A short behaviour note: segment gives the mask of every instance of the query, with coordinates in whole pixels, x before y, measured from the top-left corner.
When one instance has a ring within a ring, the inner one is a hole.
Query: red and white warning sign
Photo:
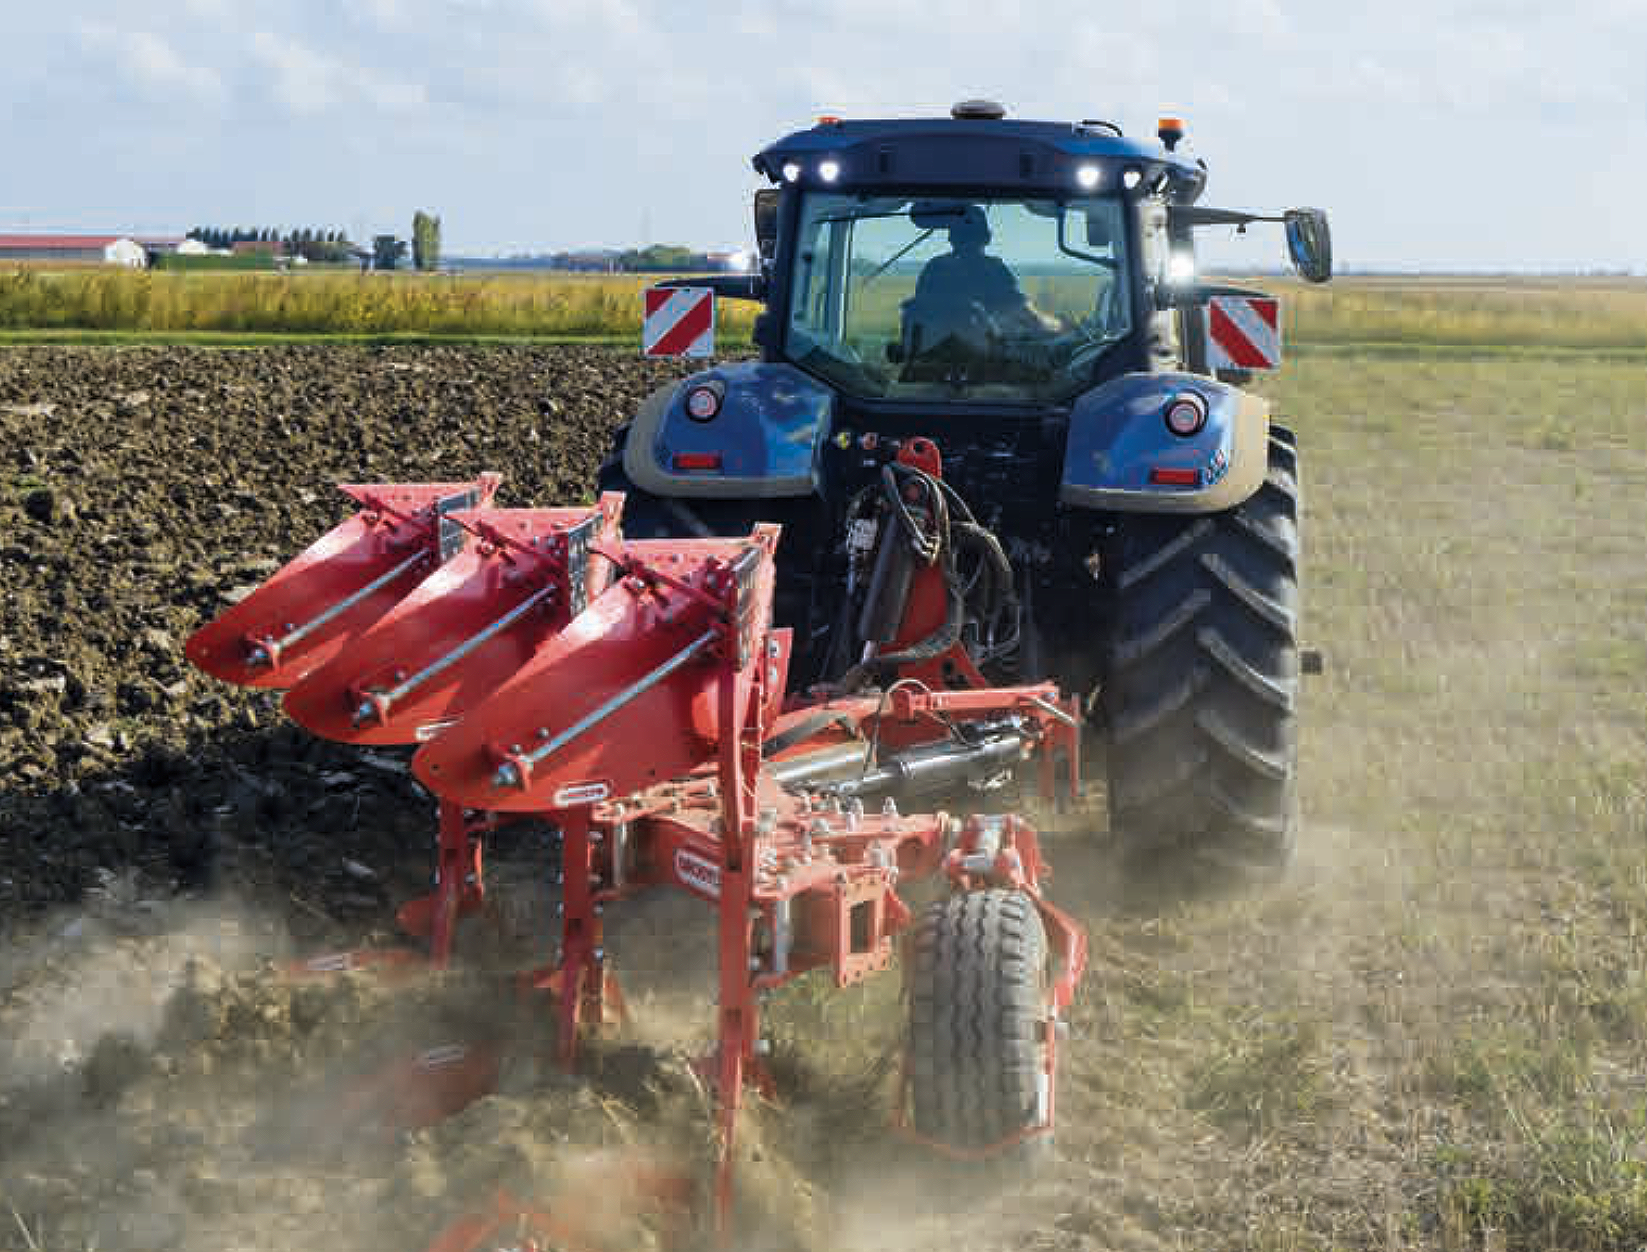
[[[1278,300],[1274,298],[1215,296],[1208,301],[1206,308],[1206,333],[1209,370],[1272,370],[1280,367],[1282,355]]]
[[[709,357],[714,351],[715,307],[714,293],[710,289],[653,287],[644,291],[643,355],[650,357]]]

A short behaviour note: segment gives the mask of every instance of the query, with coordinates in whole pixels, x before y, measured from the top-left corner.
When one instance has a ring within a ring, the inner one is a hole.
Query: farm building
[[[168,237],[141,237],[114,235],[20,234],[0,234],[0,262],[21,261],[34,263],[101,264],[140,268],[147,265],[151,254],[178,250],[182,240]]]

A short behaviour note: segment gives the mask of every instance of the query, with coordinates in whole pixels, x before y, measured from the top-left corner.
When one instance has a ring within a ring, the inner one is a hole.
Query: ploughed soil
[[[352,925],[379,916],[405,852],[430,838],[429,810],[400,770],[311,738],[283,721],[274,698],[224,686],[190,669],[181,652],[188,635],[352,510],[333,483],[452,480],[494,468],[505,475],[500,504],[551,504],[586,500],[615,424],[680,367],[601,350],[274,349],[250,351],[19,349],[0,352],[0,917],[77,899],[105,875],[138,873],[155,887],[289,893],[300,916]]]
[[[298,955],[395,942],[394,906],[428,890],[435,808],[394,751],[366,751],[317,740],[283,720],[276,696],[225,686],[192,670],[181,655],[185,638],[352,510],[333,483],[453,480],[497,469],[502,505],[587,501],[613,431],[649,391],[689,368],[600,349],[292,348],[249,350],[20,348],[0,358],[0,1249],[421,1249],[448,1222],[501,1187],[592,1225],[589,1247],[643,1248],[669,1235],[668,1222],[623,1189],[638,1167],[681,1172],[703,1197],[711,1136],[708,1101],[687,1060],[708,1046],[713,939],[703,907],[664,899],[612,924],[639,1036],[597,1052],[577,1080],[546,1063],[545,1016],[521,1015],[507,975],[544,961],[552,932],[553,845],[540,828],[501,832],[489,856],[501,920],[480,936],[491,963],[409,989],[387,990],[357,975],[313,985],[276,976]],[[758,1100],[745,1120],[740,1181],[743,1232],[761,1247],[823,1246],[829,1235],[808,1179],[903,1158],[885,1134],[896,985],[826,1001],[808,987],[771,1012],[772,1067],[791,1094],[782,1114]],[[369,1092],[383,1065],[493,1044],[505,1048],[498,1091],[438,1126],[401,1132]]]

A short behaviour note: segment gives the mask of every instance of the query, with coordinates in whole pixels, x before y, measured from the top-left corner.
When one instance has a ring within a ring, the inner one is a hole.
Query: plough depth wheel
[[[924,913],[913,936],[907,976],[910,1014],[907,1060],[912,1127],[917,1136],[965,1157],[995,1151],[1017,1139],[1043,1143],[1049,1138],[1051,1114],[1050,1017],[1047,1008],[1046,932],[1033,900],[1022,892],[990,889],[960,893],[933,904]]]

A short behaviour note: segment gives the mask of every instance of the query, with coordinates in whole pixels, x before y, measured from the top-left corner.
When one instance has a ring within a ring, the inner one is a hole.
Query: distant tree
[[[681,245],[653,244],[641,249],[627,251],[620,254],[617,264],[620,270],[635,272],[687,272],[706,268],[706,258]]]
[[[420,210],[414,214],[412,247],[414,267],[420,270],[438,269],[441,244],[441,222],[439,217]]]
[[[374,237],[372,250],[374,268],[382,270],[395,270],[408,253],[408,246],[405,241],[391,234],[381,234]]]

